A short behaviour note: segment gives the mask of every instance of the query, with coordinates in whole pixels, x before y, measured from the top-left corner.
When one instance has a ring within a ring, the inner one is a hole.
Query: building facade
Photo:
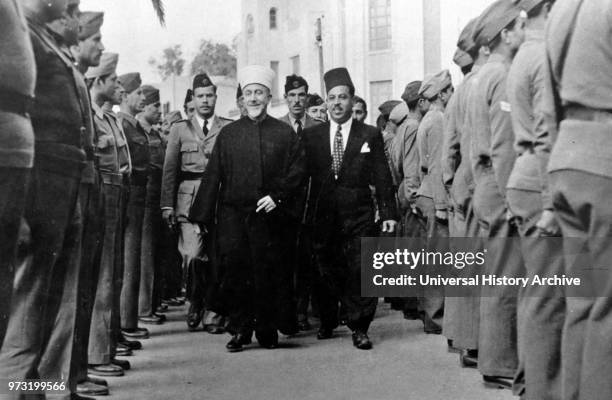
[[[456,83],[462,78],[452,62],[458,34],[468,21],[478,15],[493,0],[311,0],[307,2],[295,0],[242,0],[242,16],[243,26],[238,45],[238,68],[251,64],[269,65],[277,74],[270,114],[276,116],[282,116],[287,110],[283,97],[284,76],[294,73],[304,76],[310,84],[310,92],[323,93],[322,74],[329,69],[343,65],[349,69],[358,94],[368,102],[369,119],[372,123],[379,113],[374,109],[388,99],[399,99],[405,85],[412,80],[417,80],[446,68],[450,69]]]

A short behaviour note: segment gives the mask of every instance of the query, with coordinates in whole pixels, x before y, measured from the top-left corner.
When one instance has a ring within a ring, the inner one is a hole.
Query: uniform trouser
[[[19,230],[24,208],[30,174],[30,169],[0,167],[0,348],[6,331],[10,309],[14,272],[15,255],[19,237]]]
[[[121,250],[123,239],[121,224],[122,212],[121,208],[122,186],[110,184],[103,184],[104,204],[104,230],[101,259],[99,267],[98,282],[92,316],[90,338],[88,348],[88,364],[109,364],[115,353],[116,339],[113,332],[112,322],[115,298],[118,297],[116,291],[121,290],[121,286],[116,284],[117,279],[116,275],[121,271],[121,265],[123,261]]]
[[[75,347],[75,354],[71,376],[76,376],[77,383],[83,381],[87,378],[88,350],[89,338],[93,311],[99,275],[104,229],[104,202],[101,183],[97,182],[93,184],[81,184],[79,196],[83,212],[83,225],[81,271],[79,282],[79,306],[77,310],[77,321]]]
[[[120,236],[119,239],[118,252],[119,259],[114,281],[114,286],[113,311],[111,315],[111,327],[114,344],[125,339],[121,332],[122,327],[121,322],[121,296],[123,288],[123,282],[125,262],[125,238],[127,222],[129,221],[128,212],[128,207],[130,196],[130,186],[128,182],[128,176],[123,174],[122,179],[121,194],[120,198],[119,231]]]
[[[442,329],[444,310],[444,291],[443,287],[424,287],[421,295],[418,299],[418,303],[419,311],[423,319],[425,332],[435,332]],[[432,251],[444,251],[438,248],[445,240],[437,240],[449,237],[447,222],[437,220],[435,207],[432,199],[424,196],[418,196],[416,203],[417,207],[422,214],[420,216],[425,227],[425,232],[427,240],[427,247]]]
[[[414,213],[410,207],[405,212],[402,218],[401,231],[401,236],[408,238],[417,238],[426,236],[426,227],[423,220],[415,213]],[[418,313],[418,297],[406,297],[402,299],[403,305],[402,304],[404,314],[413,314]]]
[[[448,339],[453,340],[453,346],[462,349],[467,349],[474,350],[478,348],[478,338],[480,311],[480,290],[476,288],[467,293],[462,297],[445,297],[445,308],[443,332]],[[469,250],[479,251],[481,247],[481,241],[478,236],[479,230],[479,226],[474,214],[471,200],[468,200],[466,213],[456,210],[449,214],[449,232],[451,237],[449,242],[452,251],[465,251],[470,249],[458,248],[457,244],[463,244],[467,245],[468,241],[473,241],[474,247]]]
[[[145,210],[146,187],[143,185],[131,185],[127,209],[127,223],[125,227],[124,254],[124,264],[123,283],[121,291],[120,306],[121,328],[126,329],[136,329],[138,326],[139,304],[139,292],[142,269],[145,268],[142,262],[142,256],[144,244],[143,225]]]
[[[308,307],[311,297],[313,282],[313,266],[312,243],[312,227],[302,224],[298,235],[298,245],[297,268],[295,276],[296,304],[297,315],[299,321],[303,321],[307,319]]]
[[[158,300],[154,300],[155,282],[160,280],[158,252],[158,245],[161,233],[162,221],[160,207],[161,185],[161,171],[153,171],[150,175],[147,184],[147,192],[143,222],[142,235],[141,270],[139,298],[138,299],[138,314],[142,316],[152,315],[156,308],[154,305]]]
[[[610,371],[612,363],[612,346],[610,340],[612,336],[612,275],[610,271],[610,260],[612,260],[612,247],[609,240],[612,235],[612,209],[609,204],[609,200],[612,196],[612,178],[574,170],[553,171],[550,176],[554,207],[559,219],[564,240],[564,250],[567,254],[565,266],[565,275],[572,277],[576,276],[590,279],[593,289],[593,297],[567,297],[561,349],[562,363],[563,399],[576,400],[574,399],[602,400],[612,398],[612,382]],[[581,243],[586,244],[584,249],[576,249]],[[576,260],[577,253],[580,259]]]
[[[10,317],[6,335],[0,355],[0,376],[14,380],[37,379],[65,381],[69,373],[73,345],[77,299],[75,279],[79,269],[82,223],[78,198],[80,171],[76,171],[74,176],[63,175],[35,166],[32,172],[32,179],[25,207],[24,216],[30,230],[30,241],[25,258],[19,261],[15,273]]]
[[[318,236],[316,232],[313,237],[313,247],[317,272],[317,278],[315,282],[315,290],[319,303],[319,310],[322,328],[332,329],[338,326],[338,300],[345,307],[347,315],[347,326],[354,331],[367,332],[375,313],[378,299],[370,297],[361,297],[361,237],[368,237],[378,236],[380,230],[378,225],[372,224],[359,232],[348,235],[337,230]]]
[[[561,339],[563,323],[565,318],[565,301],[562,288],[553,286],[529,286],[521,289],[517,313],[518,331],[519,366],[515,379],[515,390],[523,399],[544,400],[557,400],[561,398]],[[507,189],[508,206],[517,220],[521,237],[521,247],[526,269],[526,277],[531,279],[535,276],[550,276],[563,274],[563,257],[562,250],[558,245],[560,241],[547,240],[539,235],[536,225],[542,214],[543,206],[541,192],[512,189]]]
[[[158,242],[160,269],[163,275],[163,289],[162,298],[167,299],[181,296],[181,292],[183,283],[183,273],[181,263],[181,257],[177,249],[178,241],[178,235],[164,224],[162,224],[159,243]]]
[[[220,299],[228,314],[227,330],[233,334],[250,332],[253,327],[260,338],[275,334],[279,324],[278,313],[280,298],[278,289],[282,281],[280,272],[281,266],[281,241],[276,230],[281,222],[273,221],[270,217],[229,207],[220,207],[218,231],[219,267],[224,271],[219,290]]]
[[[478,346],[479,352],[479,359],[478,368],[482,375],[491,376],[514,377],[518,363],[516,314],[518,289],[509,286],[505,287],[484,287],[481,292],[479,338]],[[493,171],[490,169],[481,173],[476,185],[473,200],[475,214],[478,220],[487,253],[485,265],[485,273],[500,276],[522,276],[523,272],[522,259],[520,251],[509,238],[516,236],[516,232],[507,220],[507,209],[504,197],[500,193]]]

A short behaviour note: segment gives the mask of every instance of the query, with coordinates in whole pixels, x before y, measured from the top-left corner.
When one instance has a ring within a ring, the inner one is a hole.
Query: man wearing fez
[[[284,88],[285,92],[284,97],[287,102],[289,111],[286,115],[279,119],[291,126],[294,131],[301,137],[302,131],[307,128],[316,124],[306,112],[306,102],[308,94],[308,82],[302,77],[294,74],[286,77],[286,82]]]
[[[193,98],[193,91],[191,88],[187,90],[185,99],[183,107],[186,118],[188,120],[192,119],[196,112],[194,103]]]
[[[520,10],[513,1],[498,0],[489,6],[479,17],[472,35],[477,46],[488,46],[491,55],[474,78],[478,82],[471,86],[466,96],[465,130],[470,132],[470,161],[475,183],[473,199],[474,211],[483,236],[489,239],[498,239],[488,241],[486,271],[498,274],[524,274],[520,249],[512,246],[514,242],[505,238],[516,236],[515,226],[508,220],[506,189],[509,177],[516,158],[516,153],[513,147],[514,136],[511,120],[511,106],[508,102],[506,88],[507,75],[512,59],[523,39],[523,20],[520,16]],[[514,288],[499,288],[494,297],[486,286],[482,291],[480,307],[480,323],[478,341],[478,368],[487,384],[510,387],[517,368],[516,316],[518,291]]]
[[[219,136],[190,214],[191,220],[202,224],[204,229],[210,230],[216,221],[218,262],[222,273],[219,296],[229,316],[228,330],[233,336],[226,347],[231,352],[239,351],[250,342],[253,327],[260,346],[274,349],[278,343],[277,329],[285,334],[295,316],[280,315],[282,297],[279,292],[279,286],[292,284],[283,280],[281,247],[283,240],[280,236],[289,222],[287,216],[296,212],[287,208],[295,203],[295,196],[300,195],[304,174],[303,153],[299,138],[288,125],[266,114],[275,72],[263,66],[250,65],[238,72],[248,115],[224,127]]]
[[[141,88],[145,99],[143,111],[136,117],[146,133],[148,138],[149,154],[148,177],[147,181],[144,217],[143,221],[142,236],[140,287],[138,301],[138,314],[140,319],[156,317],[163,321],[165,316],[156,313],[157,308],[160,304],[159,294],[159,286],[162,275],[159,266],[158,248],[162,225],[160,205],[161,184],[165,150],[165,143],[159,131],[153,127],[161,121],[160,90],[150,85],[146,85]]]
[[[77,287],[82,227],[81,211],[79,203],[79,188],[86,157],[83,144],[86,140],[86,118],[83,107],[87,100],[80,97],[87,91],[79,88],[84,82],[76,79],[78,72],[59,40],[65,40],[61,35],[54,35],[48,30],[47,23],[60,18],[66,18],[66,24],[70,26],[72,38],[77,38],[75,33],[77,5],[67,14],[67,1],[21,1],[27,21],[36,64],[37,75],[34,106],[28,110],[17,98],[9,111],[18,114],[30,114],[36,144],[34,154],[30,153],[32,137],[27,135],[27,120],[12,119],[11,132],[3,137],[10,149],[3,162],[22,162],[21,167],[28,167],[34,155],[34,166],[31,172],[31,184],[26,198],[22,200],[25,207],[23,233],[28,232],[28,243],[24,243],[24,257],[16,263],[9,320],[0,355],[0,376],[19,381],[29,379],[68,380],[66,397],[72,397],[76,390],[76,380],[69,379],[77,302]],[[6,85],[10,89],[14,83],[27,84],[22,88],[11,89],[14,96],[29,90],[26,66],[20,80]],[[20,131],[24,134],[19,147],[8,138]],[[9,189],[19,194],[23,183]],[[21,76],[9,72],[7,77],[17,79]],[[21,398],[20,393],[13,393],[10,398]],[[24,178],[16,169],[17,176]]]
[[[190,210],[208,164],[210,156],[221,129],[232,121],[215,115],[215,109],[217,98],[217,89],[206,73],[196,75],[193,80],[193,99],[196,111],[193,118],[177,122],[173,126],[170,131],[163,170],[161,205],[163,221],[172,229],[178,225],[179,233],[178,248],[183,260],[183,270],[187,278],[187,297],[191,303],[187,317],[187,325],[190,330],[196,330],[204,317],[204,330],[214,334],[223,333],[223,319],[211,310],[205,310],[211,305],[205,303],[208,296],[214,292],[214,277],[208,248],[209,244],[205,242],[206,236],[195,222],[189,219]]]
[[[307,161],[308,174],[311,178],[311,191],[308,205],[314,228],[313,237],[314,254],[319,275],[317,295],[320,306],[321,326],[317,336],[319,340],[333,337],[333,330],[338,324],[338,299],[345,305],[348,316],[347,326],[352,330],[353,345],[360,349],[369,349],[373,346],[366,334],[376,311],[377,299],[360,297],[360,237],[379,235],[380,226],[375,223],[374,207],[372,202],[370,184],[376,188],[376,197],[382,222],[382,232],[394,233],[396,222],[396,208],[391,176],[385,156],[382,139],[379,131],[352,118],[354,89],[349,73],[345,68],[337,68],[326,72],[324,76],[330,121],[306,130],[303,136]]]
[[[324,100],[318,94],[314,93],[309,95],[306,102],[306,113],[314,120],[318,122],[327,122],[327,106]]]
[[[132,172],[130,182],[130,193],[127,211],[129,216],[125,236],[125,249],[123,283],[121,298],[121,326],[124,337],[141,338],[147,336],[147,332],[137,327],[139,321],[145,324],[161,324],[161,319],[153,315],[140,315],[138,308],[139,293],[142,269],[148,267],[143,264],[144,251],[143,226],[150,160],[149,136],[135,117],[144,107],[145,98],[139,73],[135,72],[119,76],[118,80],[125,92],[121,100],[120,111],[117,116],[126,137],[132,161]]]
[[[474,215],[472,199],[474,188],[473,176],[470,163],[470,130],[466,129],[465,118],[466,96],[475,81],[476,73],[488,59],[488,49],[476,45],[471,36],[477,19],[473,19],[464,28],[460,34],[453,61],[466,75],[451,98],[445,110],[444,131],[441,153],[442,178],[448,194],[449,202],[449,213],[448,218],[451,249],[465,252],[466,248],[458,249],[456,243],[464,243],[463,238],[474,238],[474,247],[470,250],[481,251],[482,243],[477,239],[479,230],[478,223]],[[445,311],[443,332],[447,339],[452,341],[452,346],[461,350],[461,365],[475,367],[477,360],[478,336],[480,309],[480,298],[477,291],[470,296],[445,298]],[[455,238],[460,238],[458,242]]]
[[[113,101],[118,85],[116,71],[118,55],[114,53],[103,53],[98,67],[90,68],[86,73],[90,90],[96,133],[95,148],[104,196],[104,232],[102,244],[102,253],[98,271],[98,283],[93,311],[88,352],[89,374],[100,376],[123,376],[123,368],[114,364],[118,337],[120,315],[117,315],[123,274],[123,205],[124,173],[130,170],[130,163],[127,143],[113,115],[103,112],[101,108],[105,101]]]

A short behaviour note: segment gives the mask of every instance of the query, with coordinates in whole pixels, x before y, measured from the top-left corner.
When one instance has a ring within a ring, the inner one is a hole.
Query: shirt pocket
[[[115,144],[115,140],[114,136],[109,134],[107,134],[99,136],[97,143],[97,148],[101,150],[104,150],[114,146]]]
[[[200,153],[200,149],[198,143],[192,142],[188,142],[190,143],[185,143],[181,144],[180,152],[181,154],[181,159],[183,168],[188,167],[193,167],[197,165],[200,158],[201,158]]]

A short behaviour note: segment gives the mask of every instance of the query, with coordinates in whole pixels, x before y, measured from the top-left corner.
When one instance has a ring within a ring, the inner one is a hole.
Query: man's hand
[[[382,232],[385,233],[394,233],[396,228],[397,222],[394,220],[387,220],[382,222]]]
[[[260,199],[257,203],[257,207],[256,211],[257,213],[263,210],[267,213],[268,213],[275,209],[276,208],[276,204],[272,198],[268,195]]]
[[[176,217],[173,209],[164,209],[162,212],[162,218],[169,228],[172,229],[175,227],[176,223]]]
[[[436,210],[435,214],[435,218],[441,220],[447,220],[448,218],[448,214],[446,210]]]
[[[561,232],[560,227],[555,214],[553,210],[544,210],[540,219],[537,223],[536,226],[542,235],[549,236],[559,236]]]

